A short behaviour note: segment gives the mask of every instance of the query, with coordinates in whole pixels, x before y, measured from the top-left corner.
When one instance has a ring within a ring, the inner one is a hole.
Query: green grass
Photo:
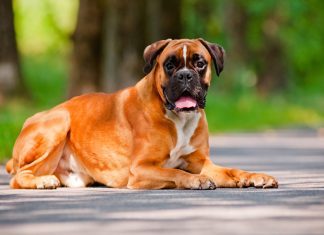
[[[317,127],[324,124],[324,95],[318,92],[296,91],[288,93],[284,95],[277,95],[265,98],[261,98],[252,92],[233,92],[229,94],[222,93],[213,88],[211,88],[207,98],[207,104],[206,111],[210,132],[214,133],[240,131],[255,131],[264,130],[270,128],[293,127],[298,126]],[[49,108],[63,101],[66,93],[66,85],[68,70],[67,61],[58,56],[30,56],[22,58],[22,71],[26,80],[26,84],[30,92],[29,99],[14,99],[9,102],[0,108],[0,162],[3,162],[11,156],[12,147],[19,133],[25,119],[36,112]]]
[[[11,154],[13,145],[19,133],[25,119],[36,112],[43,110],[55,105],[64,100],[67,75],[67,67],[63,60],[57,56],[51,56],[23,57],[21,61],[22,65],[22,72],[29,91],[28,98],[23,99],[17,98],[11,100],[3,106],[0,106],[0,163],[11,157]]]
[[[315,95],[299,98],[293,95],[278,95],[266,98],[261,98],[253,93],[251,94],[232,95],[222,95],[208,94],[206,111],[210,132],[246,131],[258,131],[271,128],[292,127],[310,127],[315,128],[324,123],[324,95]]]
[[[68,69],[67,63],[66,59],[62,56],[56,55],[49,55],[45,56],[31,56],[23,58],[22,63],[22,69],[28,90],[30,91],[31,103],[37,107],[42,107],[47,108],[59,103],[63,100],[66,93],[66,85]]]
[[[11,103],[0,109],[0,147],[0,161],[10,157],[12,148],[15,140],[20,130],[22,124],[25,118],[26,117],[31,114],[30,113],[26,108],[15,102],[11,102]]]

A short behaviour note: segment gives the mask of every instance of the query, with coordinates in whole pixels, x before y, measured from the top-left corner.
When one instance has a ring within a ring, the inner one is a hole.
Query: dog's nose
[[[190,71],[183,71],[179,72],[179,73],[177,77],[179,81],[185,82],[186,81],[188,82],[193,79],[191,78],[193,77]]]

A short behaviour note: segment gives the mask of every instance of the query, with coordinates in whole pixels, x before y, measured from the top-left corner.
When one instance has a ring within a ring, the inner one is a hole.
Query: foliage
[[[69,37],[72,33],[75,27],[78,2],[77,0],[70,0],[66,1],[62,0],[46,0],[42,1],[36,0],[15,0],[14,3],[15,25],[18,45],[20,52],[24,54],[36,54],[48,52],[52,53],[65,52],[69,49],[71,41]]]
[[[228,53],[224,72],[219,79],[215,77],[207,99],[207,106],[206,110],[210,131],[214,133],[227,131],[248,130],[259,130],[290,126],[302,126],[317,127],[324,124],[324,84],[321,80],[324,76],[323,56],[324,46],[324,33],[322,26],[324,19],[324,2],[319,0],[267,0],[263,1],[251,0],[239,0],[235,1],[219,0],[182,0],[183,37],[191,38],[202,37],[208,40],[217,42],[224,46]],[[68,71],[68,54],[71,47],[71,35],[75,25],[78,4],[77,0],[64,1],[60,0],[15,0],[15,21],[19,48],[22,55],[22,72],[30,93],[29,100],[14,99],[0,108],[0,160],[10,157],[13,144],[25,119],[34,113],[51,107],[65,99]],[[255,55],[262,48],[267,46],[262,35],[265,30],[273,30],[273,36],[282,43],[285,67],[287,71],[288,85],[286,90],[266,96],[258,95],[255,88],[257,76],[256,72],[260,57]],[[230,4],[239,4],[248,17],[247,25],[243,47],[248,47],[250,55],[247,60],[235,61],[232,40],[228,34],[226,24],[233,19],[228,17],[227,11]],[[271,21],[271,16],[276,16],[275,21]]]
[[[183,0],[184,6],[182,14],[184,25],[183,37],[201,37],[202,35],[208,39],[219,43],[224,46],[230,57],[226,59],[231,71],[224,75],[227,81],[221,89],[230,92],[237,89],[241,90],[255,86],[254,82],[257,68],[259,65],[260,57],[257,53],[267,46],[264,40],[264,33],[269,34],[282,45],[283,49],[284,63],[288,79],[288,90],[310,90],[315,93],[324,92],[324,83],[321,81],[324,76],[324,67],[321,66],[323,59],[322,51],[324,50],[324,32],[322,29],[322,22],[324,22],[324,2],[319,0],[285,0],[287,1],[273,0],[260,1],[254,0],[239,0],[235,1],[219,0],[206,0],[202,1],[196,0]],[[236,61],[232,65],[235,52],[230,50],[233,49],[232,40],[228,35],[227,22],[234,20],[230,15],[226,14],[231,4],[237,5],[246,14],[247,22],[245,37],[242,41],[242,47],[246,47],[250,54],[247,61]],[[239,78],[241,73],[251,77]],[[269,64],[269,70],[271,70],[271,64]]]

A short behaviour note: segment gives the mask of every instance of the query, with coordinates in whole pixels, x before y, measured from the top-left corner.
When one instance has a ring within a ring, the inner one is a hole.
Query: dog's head
[[[219,75],[223,69],[224,59],[224,49],[219,45],[210,43],[202,39],[189,40],[187,39],[174,40],[168,39],[155,42],[144,49],[144,57],[145,63],[144,72],[147,73],[153,72],[156,80],[157,89],[167,109],[179,112],[186,112],[193,111],[205,107],[207,91],[211,81],[211,72],[212,62],[214,63],[217,75]],[[156,61],[155,66],[153,61]]]

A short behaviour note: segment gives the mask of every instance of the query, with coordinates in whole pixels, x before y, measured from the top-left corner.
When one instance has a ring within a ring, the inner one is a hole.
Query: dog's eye
[[[175,67],[173,63],[169,62],[165,65],[165,68],[169,71],[173,70]]]
[[[201,69],[204,68],[205,64],[204,62],[200,61],[198,61],[196,65],[197,67]]]

